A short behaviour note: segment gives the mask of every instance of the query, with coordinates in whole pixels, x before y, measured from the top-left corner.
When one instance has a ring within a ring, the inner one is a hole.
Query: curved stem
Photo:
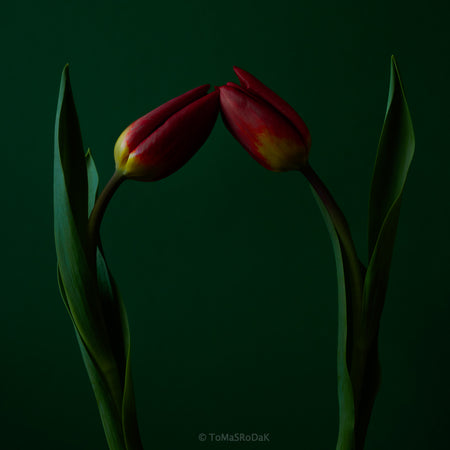
[[[116,171],[108,182],[103,190],[96,200],[88,221],[87,233],[89,254],[88,255],[90,264],[94,271],[96,280],[97,280],[97,247],[101,245],[99,235],[100,226],[107,206],[113,195],[125,178],[122,172]],[[119,417],[121,415],[122,405],[122,396],[123,388],[121,379],[118,371],[117,362],[113,356],[107,366],[100,366],[105,379],[105,383],[109,386]],[[96,299],[101,318],[108,333],[110,332],[107,322],[105,320],[103,307],[99,294]],[[98,290],[98,280],[97,282],[97,292]]]
[[[341,243],[348,264],[349,272],[349,292],[347,295],[350,300],[351,316],[351,327],[350,358],[348,362],[354,393],[355,410],[357,414],[365,373],[368,344],[364,327],[364,321],[362,306],[363,281],[362,270],[363,266],[358,257],[347,220],[328,189],[323,182],[309,164],[301,171],[307,179],[320,198],[328,213]]]
[[[301,171],[308,180],[322,201],[328,212],[344,249],[348,256],[354,284],[355,294],[361,295],[363,286],[361,274],[361,264],[357,254],[348,223],[342,211],[326,186],[311,166],[308,164]]]
[[[99,242],[99,232],[101,223],[107,206],[113,195],[122,182],[126,179],[124,175],[121,171],[116,170],[111,178],[97,199],[90,215],[88,223],[88,239],[93,245],[95,255],[95,247]]]

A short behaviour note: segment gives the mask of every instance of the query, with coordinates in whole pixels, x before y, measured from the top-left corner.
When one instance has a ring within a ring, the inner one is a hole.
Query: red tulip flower
[[[309,131],[301,117],[295,111],[292,107],[252,75],[245,71],[235,67],[234,69],[239,79],[241,86],[231,82],[219,87],[221,111],[225,124],[231,133],[249,153],[254,159],[269,170],[276,171],[300,170],[307,165],[311,139]]]
[[[189,91],[184,94],[169,101],[135,121],[124,130],[115,144],[114,153],[116,168],[115,172],[97,199],[89,219],[89,235],[92,242],[97,242],[99,238],[99,229],[106,208],[114,193],[124,180],[131,179],[142,181],[157,181],[170,175],[186,164],[205,142],[213,129],[219,110],[219,94],[216,90],[208,95],[209,85],[203,85]]]
[[[203,85],[167,102],[134,122],[126,128],[117,141],[115,146],[114,153],[117,171],[127,178],[145,181],[155,181],[166,177],[181,168],[200,148],[206,140],[213,129],[219,110],[219,96],[217,92],[207,93],[210,85]]]

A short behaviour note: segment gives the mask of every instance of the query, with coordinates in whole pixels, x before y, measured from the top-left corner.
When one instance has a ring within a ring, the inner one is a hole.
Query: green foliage
[[[400,210],[401,199],[408,172],[414,153],[415,141],[412,123],[404,91],[395,59],[392,56],[391,67],[391,77],[387,109],[379,143],[371,189],[369,208],[369,262],[364,289],[363,305],[367,315],[374,324],[378,323],[384,303]],[[371,331],[375,336],[378,327],[373,326]]]
[[[361,274],[365,280],[360,293],[354,292],[358,275],[356,270],[350,270],[357,265],[357,255],[347,250],[352,247],[345,244],[352,239],[336,218],[335,211],[313,191],[324,217],[333,245],[336,261],[338,285],[338,389],[340,421],[337,450],[362,450],[372,410],[380,381],[380,367],[378,355],[378,334],[382,310],[386,296],[389,274],[400,210],[401,199],[409,168],[413,157],[415,143],[412,123],[398,69],[394,57],[392,57],[390,85],[387,109],[378,148],[370,196],[369,213],[369,263],[367,271],[361,266]]]
[[[108,444],[111,450],[135,450],[142,449],[137,423],[134,396],[130,368],[130,337],[125,310],[101,251],[89,241],[87,232],[88,216],[95,202],[98,186],[98,176],[91,153],[84,155],[80,130],[69,79],[68,66],[65,66],[62,76],[55,127],[54,194],[54,217],[55,241],[58,264],[58,280],[62,297],[73,324],[82,355],[95,395]]]
[[[390,86],[386,113],[378,148],[371,189],[369,207],[369,262],[364,283],[362,302],[362,321],[366,334],[367,350],[363,383],[364,388],[360,394],[357,424],[357,449],[362,449],[373,406],[380,382],[381,374],[378,352],[378,336],[381,316],[386,297],[391,263],[400,213],[401,200],[409,169],[414,153],[415,141],[412,123],[398,68],[394,57],[391,58],[391,68]]]

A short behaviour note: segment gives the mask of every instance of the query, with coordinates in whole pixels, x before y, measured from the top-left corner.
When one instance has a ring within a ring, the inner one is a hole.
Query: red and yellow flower
[[[307,165],[309,152],[311,145],[311,137],[308,129],[302,119],[290,105],[248,72],[235,67],[235,72],[241,82],[241,86],[231,82],[219,87],[221,112],[225,124],[230,132],[255,160],[268,169],[274,171],[300,170]]]
[[[156,181],[168,176],[183,166],[200,148],[204,143],[213,129],[219,110],[219,95],[217,91],[208,94],[209,85],[203,85],[167,102],[134,122],[125,129],[115,144],[114,154],[117,170],[126,178],[148,181]]]

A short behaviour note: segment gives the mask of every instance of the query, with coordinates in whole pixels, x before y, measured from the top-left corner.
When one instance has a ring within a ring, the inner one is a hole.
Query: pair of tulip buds
[[[156,181],[168,176],[182,167],[203,145],[213,129],[219,110],[228,129],[254,159],[269,170],[277,171],[300,170],[306,166],[311,142],[310,134],[304,122],[292,107],[252,75],[242,69],[234,68],[241,84],[229,83],[208,94],[209,85],[200,86],[162,105],[134,122],[126,128],[117,141],[114,152],[117,173],[123,178],[145,181]]]

